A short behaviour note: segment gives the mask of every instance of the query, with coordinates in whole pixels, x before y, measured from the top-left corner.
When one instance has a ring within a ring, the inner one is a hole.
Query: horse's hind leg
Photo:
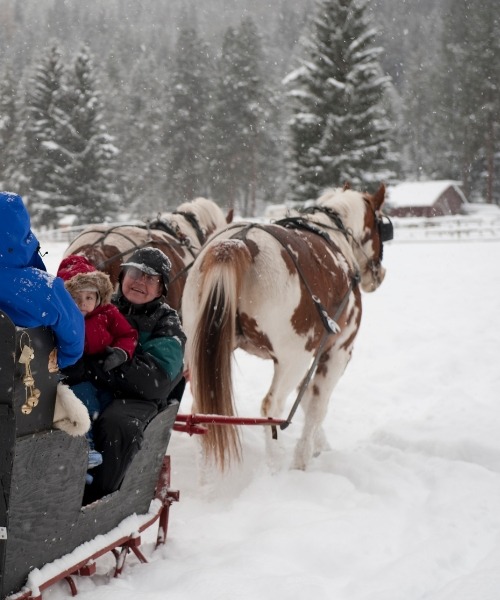
[[[316,432],[313,441],[313,456],[318,456],[321,452],[331,450],[331,446],[328,440],[325,432],[323,426],[320,426]]]
[[[301,436],[297,443],[294,456],[293,467],[302,470],[306,469],[313,455],[318,454],[329,447],[322,425],[327,412],[329,401],[334,388],[343,373],[350,358],[350,352],[343,350],[336,350],[332,349],[324,353],[318,368],[309,385],[302,400],[302,406],[304,413],[304,424]]]
[[[287,360],[285,364],[279,362],[275,362],[273,379],[270,387],[262,403],[261,414],[264,417],[278,418],[282,416],[285,403],[290,393],[298,386],[303,369],[304,359],[302,356],[299,361],[295,354],[295,360]],[[265,427],[266,452],[268,464],[272,471],[277,471],[282,467],[284,459],[283,450],[279,441],[272,437],[272,427]]]

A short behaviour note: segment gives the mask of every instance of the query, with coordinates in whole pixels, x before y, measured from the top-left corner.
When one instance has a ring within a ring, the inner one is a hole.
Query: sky
[[[174,431],[169,450],[172,461],[172,488],[180,490],[180,502],[171,506],[168,543],[154,551],[155,528],[143,537],[148,564],[141,564],[131,556],[120,579],[107,576],[114,562],[105,556],[98,564],[98,574],[92,578],[77,578],[80,600],[194,600],[306,600],[498,600],[500,596],[500,388],[499,349],[500,241],[398,241],[398,228],[395,241],[385,245],[384,262],[388,272],[383,285],[372,294],[363,294],[363,317],[352,360],[332,396],[324,426],[332,449],[313,459],[307,472],[288,468],[303,423],[299,409],[290,428],[278,434],[283,450],[283,467],[273,475],[267,467],[262,429],[254,426],[243,429],[243,461],[224,476],[212,470],[205,473],[208,483],[200,484],[197,437]],[[236,402],[240,416],[258,416],[260,403],[270,381],[271,364],[239,351],[235,355]],[[48,270],[55,272],[65,245],[43,244]],[[70,599],[68,584],[61,582],[42,594],[45,600]],[[192,399],[187,391],[179,412],[189,412]]]

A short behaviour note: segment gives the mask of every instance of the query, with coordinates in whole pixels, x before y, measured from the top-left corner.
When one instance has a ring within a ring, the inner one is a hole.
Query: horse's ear
[[[234,210],[232,207],[228,212],[226,218],[226,223],[228,224],[232,223],[234,214]]]
[[[351,189],[350,183],[347,181],[345,181],[343,187],[343,191],[346,191]]]
[[[375,195],[373,197],[374,204],[374,208],[377,212],[381,207],[384,202],[386,189],[384,184],[382,183],[379,188]]]

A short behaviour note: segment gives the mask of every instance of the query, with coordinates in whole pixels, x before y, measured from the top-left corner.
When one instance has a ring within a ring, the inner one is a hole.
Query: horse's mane
[[[363,195],[359,192],[351,189],[335,188],[327,188],[315,203],[319,206],[323,206],[336,212],[340,217],[346,227],[351,229],[355,237],[361,235],[364,225],[364,206]]]
[[[218,228],[223,227],[226,223],[222,212],[220,208],[213,200],[202,197],[198,197],[190,201],[185,202],[179,205],[175,211],[177,213],[187,212],[195,215],[201,226],[208,228]],[[160,216],[163,218],[175,218],[175,214],[169,213],[164,213]]]

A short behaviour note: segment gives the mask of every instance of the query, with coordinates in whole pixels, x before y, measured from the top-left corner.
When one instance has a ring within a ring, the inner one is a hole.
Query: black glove
[[[84,362],[82,358],[81,358],[74,364],[66,367],[60,370],[62,384],[63,383],[70,386],[75,385],[85,380],[86,376]]]
[[[116,347],[107,347],[105,351],[109,354],[104,360],[102,369],[107,372],[118,367],[127,361],[128,357],[127,353],[123,349]]]

